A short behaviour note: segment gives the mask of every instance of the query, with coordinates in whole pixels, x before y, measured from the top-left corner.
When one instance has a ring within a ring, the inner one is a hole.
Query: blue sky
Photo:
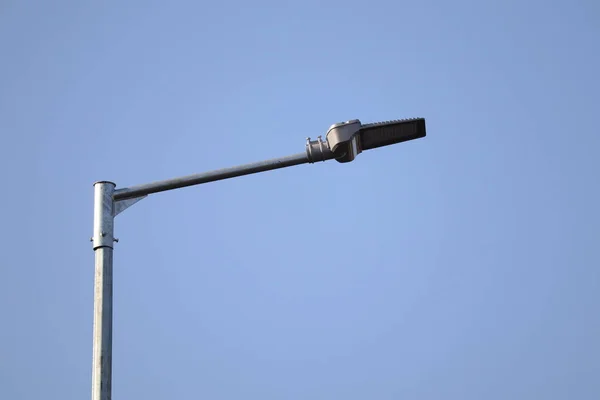
[[[600,398],[600,294],[598,147],[600,2],[588,1],[439,1],[163,2],[4,1],[0,6],[0,116],[3,218],[0,305],[0,385],[5,399],[82,399],[90,395],[93,291],[92,182],[111,179],[121,187],[303,152],[305,137],[324,134],[331,123],[357,118],[364,122],[419,116],[427,118],[428,138],[366,152],[351,164],[327,163],[301,166],[149,196],[116,219],[113,398],[192,398],[227,399],[591,399]]]

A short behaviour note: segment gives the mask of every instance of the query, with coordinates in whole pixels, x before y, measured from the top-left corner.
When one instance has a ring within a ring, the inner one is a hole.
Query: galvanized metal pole
[[[93,338],[92,393],[92,400],[111,400],[112,375],[112,318],[113,288],[113,254],[114,232],[114,206],[113,193],[115,189],[115,183],[103,181],[94,184],[94,215],[92,243],[95,254],[95,276]]]

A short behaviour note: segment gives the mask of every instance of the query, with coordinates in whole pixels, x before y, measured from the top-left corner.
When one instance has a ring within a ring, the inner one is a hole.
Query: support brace
[[[138,202],[143,199],[147,197],[147,195],[142,196],[123,200],[119,200],[115,201],[114,212],[114,216],[116,216],[121,213],[125,210]]]

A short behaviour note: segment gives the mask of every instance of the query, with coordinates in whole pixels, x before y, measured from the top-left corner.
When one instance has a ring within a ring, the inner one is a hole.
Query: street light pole
[[[111,400],[112,366],[112,334],[113,272],[114,215],[114,206],[113,193],[116,186],[113,182],[97,182],[94,186],[94,217],[92,242],[95,255],[94,319],[93,328],[93,353],[92,400]]]
[[[95,254],[93,345],[92,378],[92,400],[111,400],[112,386],[112,325],[113,283],[113,245],[118,241],[114,236],[114,217],[150,194],[266,171],[308,163],[312,163],[334,159],[342,163],[352,161],[361,151],[419,138],[426,136],[425,120],[420,118],[362,125],[358,119],[332,125],[326,135],[325,141],[319,136],[317,140],[307,139],[305,152],[285,157],[166,180],[119,189],[115,189],[115,183],[103,181],[94,183],[94,216],[92,241]]]

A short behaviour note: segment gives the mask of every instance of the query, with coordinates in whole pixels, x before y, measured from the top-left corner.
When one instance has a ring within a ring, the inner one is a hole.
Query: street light
[[[112,379],[112,323],[113,275],[113,244],[119,240],[114,237],[114,217],[150,194],[220,180],[302,164],[334,159],[341,163],[353,161],[362,151],[424,137],[426,136],[425,119],[415,118],[368,124],[362,124],[358,119],[332,125],[327,132],[325,142],[320,135],[316,140],[307,139],[305,152],[285,157],[166,180],[119,189],[115,189],[115,184],[106,180],[94,183],[94,214],[92,243],[95,254],[95,283],[93,337],[92,400],[110,400]]]

